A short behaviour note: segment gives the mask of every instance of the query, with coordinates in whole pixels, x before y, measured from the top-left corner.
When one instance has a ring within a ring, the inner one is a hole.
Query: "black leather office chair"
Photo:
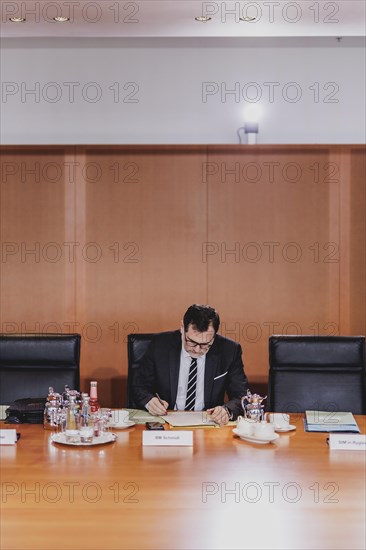
[[[133,390],[132,389],[134,377],[142,359],[146,352],[155,333],[144,333],[139,334],[128,334],[128,375],[127,398],[127,408],[136,408],[136,404],[134,400]]]
[[[80,357],[80,334],[28,334],[24,335],[14,334],[0,334],[0,405],[7,405],[18,399],[47,397],[49,385],[53,387],[57,392],[62,392],[66,383],[73,389],[80,389],[80,373],[79,369]]]
[[[307,410],[320,410],[336,412],[349,411],[355,414],[366,414],[365,337],[358,336],[271,336],[269,342],[269,360],[270,364],[269,381],[268,410],[275,412],[303,412]]]

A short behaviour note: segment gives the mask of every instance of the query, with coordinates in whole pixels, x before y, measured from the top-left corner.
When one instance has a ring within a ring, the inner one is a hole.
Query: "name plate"
[[[17,441],[16,429],[0,429],[0,445],[12,445],[16,443]]]
[[[143,435],[142,442],[143,446],[193,446],[193,431],[182,431],[184,430],[175,431],[171,430],[167,431],[154,431],[151,430],[147,431],[142,431]]]
[[[347,434],[329,433],[329,445],[330,449],[335,450],[351,450],[366,451],[366,435],[360,434]]]

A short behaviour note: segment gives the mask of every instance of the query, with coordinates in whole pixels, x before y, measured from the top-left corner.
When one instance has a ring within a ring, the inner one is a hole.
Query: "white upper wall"
[[[254,43],[213,40],[183,39],[130,40],[116,39],[14,39],[2,39],[1,66],[1,140],[3,144],[164,143],[238,143],[237,129],[244,124],[244,108],[255,103],[263,108],[259,126],[258,143],[365,143],[365,49],[346,38],[339,43],[333,38],[303,43],[291,41]]]

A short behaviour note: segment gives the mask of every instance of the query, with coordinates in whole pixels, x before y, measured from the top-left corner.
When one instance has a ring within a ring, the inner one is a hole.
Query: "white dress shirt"
[[[175,406],[175,410],[184,410],[185,406],[188,382],[190,365],[191,365],[192,358],[184,348],[182,347],[180,359],[180,365],[177,396]],[[196,397],[194,410],[199,411],[204,410],[204,384],[205,364],[206,354],[197,358],[197,374]]]

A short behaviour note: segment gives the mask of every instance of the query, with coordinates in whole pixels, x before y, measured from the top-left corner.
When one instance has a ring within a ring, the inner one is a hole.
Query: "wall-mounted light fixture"
[[[250,146],[257,143],[257,135],[259,130],[259,126],[258,123],[249,122],[244,124],[244,129],[245,133],[247,136],[247,142]]]
[[[211,17],[202,15],[203,16],[199,16],[195,17],[195,20],[199,22],[205,22],[203,23],[210,21],[212,18]]]
[[[239,139],[239,143],[242,144],[241,131],[244,131],[246,138],[246,144],[252,145],[257,143],[257,138],[259,131],[259,121],[261,117],[262,113],[262,109],[260,105],[256,104],[248,104],[244,111],[244,118],[245,122],[243,127],[238,128],[237,133]]]

